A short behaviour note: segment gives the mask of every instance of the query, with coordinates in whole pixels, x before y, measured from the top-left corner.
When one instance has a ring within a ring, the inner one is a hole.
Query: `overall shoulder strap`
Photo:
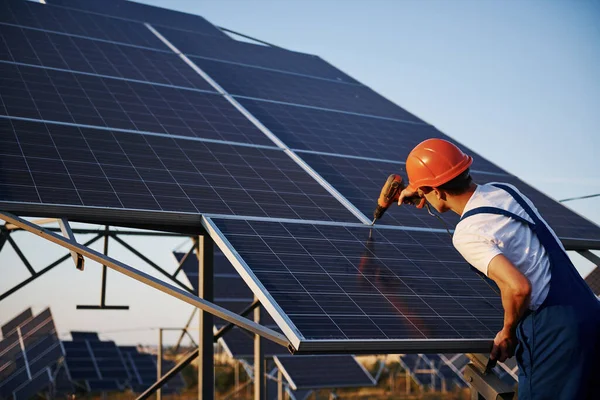
[[[535,211],[531,207],[524,198],[508,185],[500,183],[493,183],[492,186],[502,189],[511,195],[513,198],[523,209],[536,224],[540,221],[540,219]]]
[[[529,221],[522,217],[503,209],[494,207],[478,207],[467,212],[463,214],[459,222],[471,216],[478,214],[493,214],[502,215],[516,220],[525,224],[533,228],[535,227],[535,224]]]

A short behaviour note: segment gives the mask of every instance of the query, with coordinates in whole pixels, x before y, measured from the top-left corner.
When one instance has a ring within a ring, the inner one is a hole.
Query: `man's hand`
[[[410,204],[411,202],[406,200],[409,198],[414,197],[419,197],[418,191],[412,191],[407,188],[405,188],[400,194],[398,202],[399,207],[403,204]]]
[[[490,359],[500,361],[498,362],[503,362],[514,355],[514,353],[517,341],[515,333],[512,330],[504,329],[497,333],[495,338],[492,350],[490,354]]]

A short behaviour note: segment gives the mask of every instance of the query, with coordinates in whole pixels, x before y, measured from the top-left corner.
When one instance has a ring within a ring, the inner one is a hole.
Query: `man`
[[[473,159],[451,143],[440,139],[429,139],[416,146],[409,155],[405,164],[410,185],[400,194],[399,206],[409,197],[421,196],[441,214],[450,210],[462,216],[453,234],[453,244],[467,262],[493,280],[500,287],[504,316],[504,327],[495,337],[490,357],[502,361],[516,354],[519,367],[519,399],[600,399],[600,303],[575,269],[558,238],[537,211],[533,203],[511,185],[498,183],[478,185],[471,180],[470,169]]]

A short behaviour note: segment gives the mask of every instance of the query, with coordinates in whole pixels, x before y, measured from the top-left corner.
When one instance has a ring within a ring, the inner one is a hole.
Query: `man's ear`
[[[440,200],[446,201],[446,192],[437,188],[433,188],[434,191],[437,199]]]

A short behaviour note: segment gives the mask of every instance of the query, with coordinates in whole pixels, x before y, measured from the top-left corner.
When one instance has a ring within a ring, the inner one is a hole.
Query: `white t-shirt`
[[[486,214],[482,213],[471,216],[457,224],[453,237],[453,245],[469,263],[487,276],[489,263],[497,254],[502,254],[516,266],[529,280],[532,287],[532,291],[529,308],[534,311],[543,303],[549,291],[550,273],[550,262],[545,250],[530,227],[514,219],[495,214]],[[526,219],[532,221],[526,212],[513,198],[509,193],[490,184],[479,185],[466,205],[463,214],[473,209],[485,206],[503,209]],[[536,208],[530,200],[523,196],[526,201],[537,214],[541,218]],[[521,194],[514,186],[506,184],[516,191]]]

